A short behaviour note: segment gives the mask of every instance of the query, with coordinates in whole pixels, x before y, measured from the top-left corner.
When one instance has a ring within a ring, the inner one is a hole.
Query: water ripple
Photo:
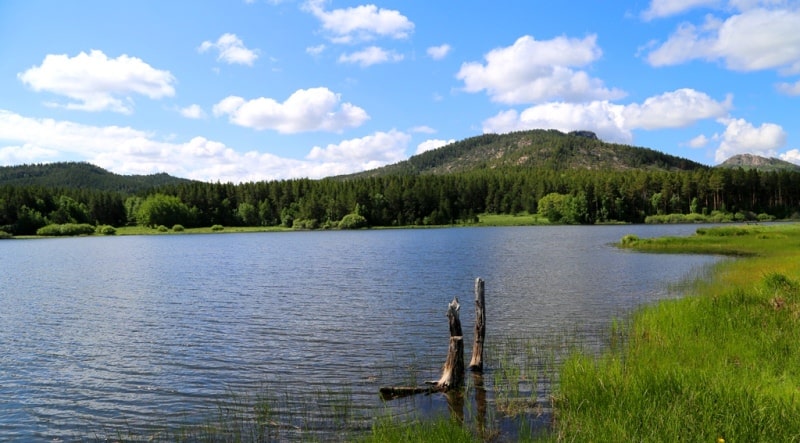
[[[27,441],[99,437],[115,431],[149,433],[154,427],[197,421],[235,393],[257,392],[264,386],[278,387],[286,396],[346,390],[356,407],[367,411],[384,407],[377,398],[377,387],[419,377],[418,381],[437,378],[447,347],[446,303],[455,295],[461,299],[464,331],[472,333],[472,289],[475,276],[487,279],[487,337],[546,337],[556,343],[565,335],[591,335],[612,318],[637,306],[669,295],[667,286],[715,259],[707,257],[629,254],[607,246],[629,232],[642,236],[690,232],[691,227],[564,227],[558,228],[471,229],[91,238],[0,242],[4,259],[0,308],[0,439]],[[397,403],[399,413],[442,406],[441,397]]]

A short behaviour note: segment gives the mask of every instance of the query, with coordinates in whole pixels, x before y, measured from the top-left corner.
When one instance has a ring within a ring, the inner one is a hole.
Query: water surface
[[[570,334],[597,334],[611,321],[639,305],[675,295],[667,288],[718,259],[706,256],[637,254],[609,246],[629,232],[640,236],[685,235],[694,232],[695,226],[567,226],[555,227],[475,228],[73,238],[1,241],[2,267],[0,286],[0,439],[24,441],[93,437],[118,427],[135,432],[152,424],[187,422],[232,392],[251,392],[265,385],[279,386],[282,393],[321,391],[346,387],[358,408],[383,408],[377,396],[379,386],[394,385],[409,361],[436,379],[447,349],[446,305],[456,295],[462,302],[461,317],[468,344],[472,342],[473,283],[477,276],[486,280],[487,342],[500,337],[557,337]]]

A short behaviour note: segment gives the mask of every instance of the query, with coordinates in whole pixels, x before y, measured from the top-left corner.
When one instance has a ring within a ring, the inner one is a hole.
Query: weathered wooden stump
[[[480,278],[476,278],[475,285],[475,313],[476,317],[475,322],[474,342],[473,347],[471,361],[469,365],[469,369],[474,372],[483,372],[483,347],[485,336],[485,294],[484,281]]]
[[[447,356],[442,369],[442,374],[439,380],[426,382],[427,387],[404,386],[398,387],[380,387],[380,395],[385,400],[403,397],[420,393],[445,392],[451,392],[463,388],[465,382],[464,377],[465,368],[464,355],[463,332],[459,316],[460,306],[458,298],[454,297],[448,305],[447,315],[449,323],[450,336]],[[484,288],[484,280],[477,278],[475,284],[476,314],[475,337],[472,360],[470,364],[470,369],[478,373],[482,372],[483,366],[482,358],[485,333]]]
[[[442,372],[442,377],[434,384],[438,389],[444,391],[461,388],[464,384],[464,357],[463,334],[459,314],[460,306],[456,296],[448,305],[447,316],[449,320],[450,338],[447,357]]]

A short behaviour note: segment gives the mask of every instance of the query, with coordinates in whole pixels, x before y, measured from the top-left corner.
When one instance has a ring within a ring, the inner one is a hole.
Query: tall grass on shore
[[[720,262],[709,281],[696,281],[685,298],[660,302],[637,313],[625,327],[625,343],[598,358],[580,354],[572,355],[561,369],[559,388],[554,402],[556,413],[556,438],[560,441],[764,441],[797,441],[800,437],[800,312],[800,227],[796,224],[774,227],[748,226],[702,229],[693,237],[646,240],[627,238],[623,246],[647,251],[726,253],[750,258]]]

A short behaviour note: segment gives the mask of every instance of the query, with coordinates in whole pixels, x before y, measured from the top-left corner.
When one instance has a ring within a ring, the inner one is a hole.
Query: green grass
[[[642,310],[623,326],[625,342],[598,358],[576,353],[563,366],[555,402],[557,414],[555,439],[562,441],[673,441],[798,441],[800,435],[800,342],[800,225],[785,225],[774,227],[749,226],[706,229],[689,238],[627,241],[625,246],[648,251],[726,253],[749,258],[724,261],[715,268],[710,281],[696,281],[686,298],[662,302]]]
[[[479,221],[477,226],[519,226],[542,225],[546,225],[551,224],[547,218],[536,214],[523,213],[515,215],[503,214],[489,214],[487,213],[478,215]]]
[[[222,229],[211,227],[190,228],[168,229],[162,232],[157,229],[143,226],[135,225],[137,226],[124,226],[117,229],[116,235],[170,235],[175,234],[179,235],[194,234],[208,234],[231,233],[266,232],[275,232],[292,231],[292,228],[276,227],[223,227]]]

